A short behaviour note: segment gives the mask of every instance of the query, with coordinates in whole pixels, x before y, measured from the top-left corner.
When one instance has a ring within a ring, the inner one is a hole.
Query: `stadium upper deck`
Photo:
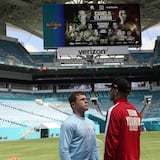
[[[58,83],[78,83],[99,82],[110,82],[114,77],[121,76],[128,77],[132,81],[156,81],[160,79],[160,71],[159,67],[160,61],[160,41],[157,37],[157,39],[154,51],[145,51],[135,50],[129,51],[129,54],[121,55],[112,55],[100,56],[78,57],[69,57],[69,59],[57,58],[57,52],[43,54],[39,53],[35,54],[28,53],[25,49],[18,41],[0,39],[1,44],[0,49],[1,53],[0,58],[1,63],[0,65],[1,73],[0,77],[1,81],[5,81],[7,82],[12,81],[26,83],[41,83],[45,82]],[[94,59],[94,63],[90,62]]]

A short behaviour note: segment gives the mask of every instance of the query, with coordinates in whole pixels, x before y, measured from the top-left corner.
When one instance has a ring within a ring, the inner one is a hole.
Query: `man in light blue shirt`
[[[70,95],[69,100],[71,107],[73,111],[73,114],[64,121],[61,126],[60,137],[59,148],[59,152],[61,159],[62,160],[99,160],[99,153],[98,144],[96,139],[95,128],[94,122],[89,119],[85,117],[85,111],[89,110],[88,102],[84,93],[82,92],[75,92]]]

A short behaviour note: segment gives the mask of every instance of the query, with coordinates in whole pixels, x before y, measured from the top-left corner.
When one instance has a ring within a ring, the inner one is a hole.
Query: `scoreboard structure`
[[[44,43],[44,48],[49,49],[63,47],[69,47],[102,46],[118,46],[141,47],[141,30],[140,13],[140,9],[139,4],[43,4],[43,21]]]

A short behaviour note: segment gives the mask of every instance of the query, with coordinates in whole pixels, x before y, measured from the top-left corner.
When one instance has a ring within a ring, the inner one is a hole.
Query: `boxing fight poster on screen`
[[[140,13],[140,9],[139,4],[43,4],[43,21],[44,43],[44,48],[72,47],[93,46],[124,46],[124,45],[132,47],[136,47],[141,46],[141,30]]]

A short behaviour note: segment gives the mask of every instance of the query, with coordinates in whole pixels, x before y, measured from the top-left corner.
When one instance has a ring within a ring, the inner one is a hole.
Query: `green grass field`
[[[58,145],[59,139],[57,138],[45,138],[41,139],[27,140],[5,141],[0,141],[0,160],[8,160],[12,157],[18,157],[18,160],[60,160],[58,153]],[[160,132],[142,132],[141,135],[141,160],[159,160],[160,158]],[[98,139],[101,157],[101,160],[103,159],[103,147],[104,135],[102,134],[97,136]]]

